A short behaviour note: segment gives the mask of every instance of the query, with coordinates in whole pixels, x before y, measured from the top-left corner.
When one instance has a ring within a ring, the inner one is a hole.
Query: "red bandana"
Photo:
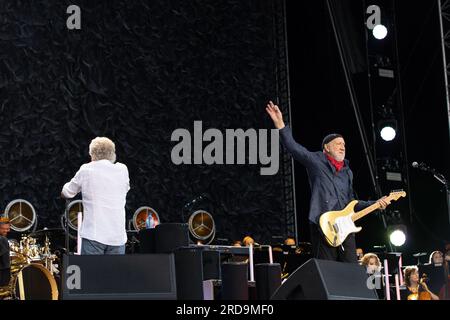
[[[344,166],[344,161],[338,161],[326,153],[325,154],[327,158],[335,168],[338,173]]]

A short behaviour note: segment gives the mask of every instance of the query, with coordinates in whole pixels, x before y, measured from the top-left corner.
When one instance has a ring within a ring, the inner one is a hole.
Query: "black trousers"
[[[356,249],[355,236],[354,234],[350,234],[341,246],[335,248],[329,245],[326,241],[321,231],[319,226],[316,224],[310,223],[310,229],[312,248],[313,252],[312,253],[314,258],[318,259],[338,261],[352,263],[357,263]]]

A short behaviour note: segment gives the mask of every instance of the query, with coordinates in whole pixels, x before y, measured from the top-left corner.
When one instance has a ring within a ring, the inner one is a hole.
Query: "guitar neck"
[[[359,220],[360,219],[374,211],[380,208],[382,206],[377,202],[370,206],[360,211],[356,212],[352,215],[352,220],[355,221]]]
[[[362,218],[372,212],[376,210],[381,208],[382,205],[378,202],[376,202],[370,206],[358,212],[353,213],[352,216],[352,220],[355,221]],[[387,203],[398,200],[401,197],[406,197],[406,193],[403,191],[398,191],[394,192],[391,192],[389,196],[383,198]]]

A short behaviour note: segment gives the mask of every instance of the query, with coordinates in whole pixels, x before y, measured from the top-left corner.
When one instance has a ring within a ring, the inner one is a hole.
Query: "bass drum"
[[[58,300],[58,291],[57,284],[54,278],[48,270],[43,265],[32,263],[24,266],[17,272],[12,273],[9,287],[9,291],[11,298],[21,300]]]

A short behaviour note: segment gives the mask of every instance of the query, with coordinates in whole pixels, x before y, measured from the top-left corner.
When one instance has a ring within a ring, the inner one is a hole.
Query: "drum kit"
[[[12,239],[8,240],[10,249],[10,255],[11,275],[9,284],[4,287],[0,287],[0,299],[37,300],[58,300],[58,287],[55,278],[59,273],[57,261],[59,260],[58,256],[51,251],[51,243],[49,237],[56,233],[64,233],[64,229],[43,229],[26,235],[22,235],[20,241]],[[41,240],[40,244],[38,240]]]

